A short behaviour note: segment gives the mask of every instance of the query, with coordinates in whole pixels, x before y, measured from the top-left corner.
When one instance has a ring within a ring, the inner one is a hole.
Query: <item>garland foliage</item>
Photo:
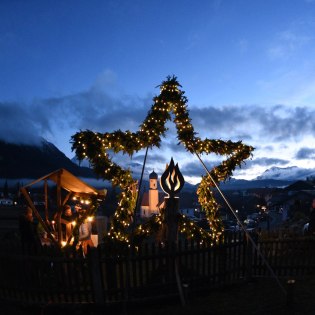
[[[72,147],[79,160],[87,158],[95,172],[100,178],[111,181],[113,185],[121,188],[118,205],[108,235],[110,239],[125,243],[130,241],[130,233],[128,229],[133,218],[137,194],[137,183],[132,177],[130,170],[123,169],[112,161],[108,154],[109,149],[116,153],[121,152],[131,155],[140,150],[146,148],[160,147],[161,139],[167,131],[166,122],[172,118],[171,113],[177,130],[177,137],[179,141],[190,153],[207,154],[212,153],[229,157],[211,171],[212,178],[217,182],[226,181],[232,174],[233,170],[245,160],[250,157],[254,147],[244,145],[241,140],[237,142],[218,140],[212,140],[207,138],[203,140],[196,136],[187,108],[188,101],[175,76],[166,79],[160,86],[160,95],[153,98],[153,104],[142,124],[137,132],[125,131],[118,130],[111,133],[99,133],[88,130],[79,132],[71,137]],[[183,216],[179,219],[180,231],[187,233],[192,237],[197,237],[202,240],[207,239],[213,242],[217,242],[223,230],[222,223],[218,216],[218,205],[213,196],[212,190],[213,184],[208,175],[202,178],[197,192],[199,201],[203,210],[206,214],[211,229],[210,233],[199,228]],[[138,236],[153,233],[150,228],[140,226],[137,230]],[[155,228],[160,224],[158,216],[151,224]]]

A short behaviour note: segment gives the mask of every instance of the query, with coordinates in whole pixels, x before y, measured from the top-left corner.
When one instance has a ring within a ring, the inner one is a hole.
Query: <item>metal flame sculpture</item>
[[[162,175],[160,180],[160,184],[164,192],[168,194],[170,196],[168,197],[173,197],[180,192],[184,185],[185,181],[179,169],[178,164],[174,165],[173,157],[172,159],[171,157],[170,165],[167,165],[165,171]]]

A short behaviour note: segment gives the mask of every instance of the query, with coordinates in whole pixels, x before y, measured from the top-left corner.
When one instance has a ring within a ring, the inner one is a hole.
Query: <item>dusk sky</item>
[[[39,136],[53,143],[71,159],[74,155],[70,145],[71,134],[87,129],[99,132],[111,132],[118,129],[136,132],[151,106],[153,96],[160,94],[158,86],[169,75],[175,75],[185,91],[194,128],[201,138],[241,141],[255,147],[253,158],[233,173],[236,178],[253,179],[272,166],[282,167],[297,166],[315,170],[315,0],[159,0],[110,0],[98,1],[0,0],[0,137],[8,142],[36,143]],[[205,173],[197,158],[178,146],[173,124],[169,123],[169,131],[160,148],[150,149],[146,169],[147,174],[153,170],[161,174],[171,157],[178,163],[185,179],[193,182]],[[209,168],[218,163],[218,156],[202,156]],[[142,163],[144,151],[127,159],[127,163]]]

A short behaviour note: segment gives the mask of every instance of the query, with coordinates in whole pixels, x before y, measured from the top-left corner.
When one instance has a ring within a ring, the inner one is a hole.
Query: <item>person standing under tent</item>
[[[93,247],[94,247],[94,245],[92,239],[92,225],[88,218],[84,218],[84,220],[79,227],[79,240],[82,246],[83,252],[85,255],[87,254],[88,246]],[[82,209],[79,213],[79,218],[85,215],[85,210]]]
[[[65,205],[64,208],[63,212],[61,216],[62,232],[62,238],[67,242],[69,238],[72,234],[73,222],[74,218],[72,212],[71,206],[69,205]]]
[[[37,232],[37,227],[35,223],[34,224],[33,212],[31,208],[27,207],[22,215],[20,216],[19,221],[19,228],[22,245],[27,249],[35,249],[40,247],[41,243],[40,238]]]

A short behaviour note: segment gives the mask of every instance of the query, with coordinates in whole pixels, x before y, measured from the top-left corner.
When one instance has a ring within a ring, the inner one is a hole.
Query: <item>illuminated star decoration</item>
[[[187,100],[175,76],[167,78],[160,86],[160,95],[153,98],[153,104],[139,130],[134,133],[128,130],[124,132],[120,130],[109,133],[99,133],[88,130],[79,132],[71,137],[72,147],[78,159],[88,159],[94,171],[100,178],[111,181],[112,185],[120,187],[119,202],[108,235],[109,239],[125,242],[130,242],[130,234],[128,228],[132,220],[136,205],[137,189],[137,182],[132,178],[131,171],[123,169],[112,161],[108,154],[109,149],[115,153],[122,152],[131,155],[145,148],[159,147],[161,140],[167,130],[165,126],[167,121],[172,119],[171,112],[177,131],[177,137],[179,141],[190,153],[207,154],[212,153],[227,156],[227,159],[211,171],[212,178],[217,182],[226,181],[232,174],[233,170],[245,160],[250,157],[253,147],[245,145],[240,141],[236,142],[219,140],[201,139],[197,137],[191,122],[187,108]],[[180,231],[188,236],[203,240],[209,240],[213,243],[217,242],[223,230],[223,226],[218,214],[218,205],[215,200],[212,192],[213,184],[208,175],[202,178],[197,192],[200,205],[205,214],[210,225],[210,233],[203,230],[183,216],[179,219]],[[161,216],[157,216],[154,222],[150,222],[145,226],[140,226],[136,233],[146,235],[151,233],[161,225]]]

